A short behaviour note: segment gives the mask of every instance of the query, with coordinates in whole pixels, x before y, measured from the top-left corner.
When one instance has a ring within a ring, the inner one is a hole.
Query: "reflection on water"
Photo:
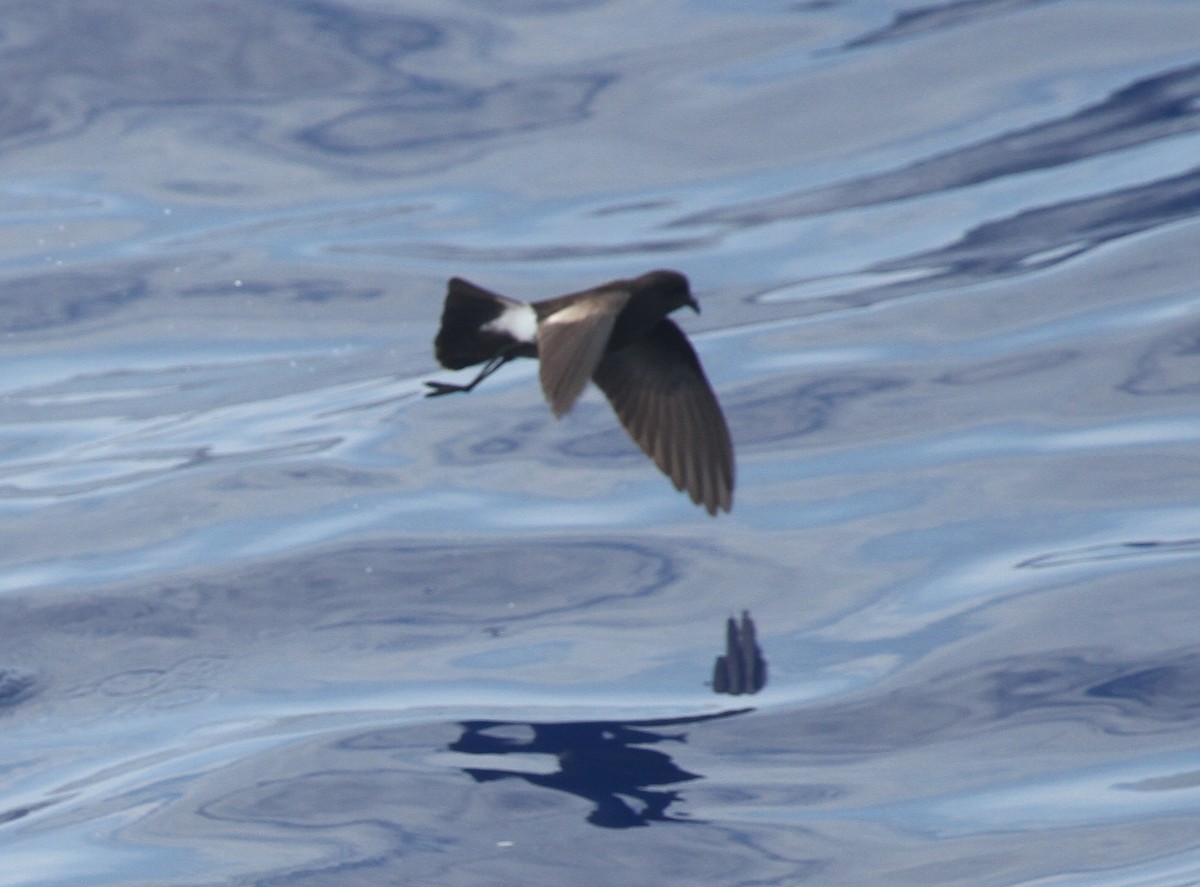
[[[681,798],[678,791],[659,788],[702,778],[679,768],[667,753],[642,746],[669,741],[686,742],[686,734],[662,734],[657,728],[678,728],[744,713],[740,711],[698,717],[628,722],[517,723],[493,721],[464,721],[463,735],[448,746],[451,751],[480,755],[529,754],[554,755],[559,769],[552,773],[530,773],[508,770],[467,767],[463,771],[480,783],[514,777],[535,786],[573,794],[595,805],[586,818],[589,823],[606,828],[624,828],[647,825],[653,822],[691,822],[695,820],[668,815],[667,809]],[[526,728],[533,735],[517,738],[511,734],[514,728]],[[631,808],[629,800],[639,803],[640,809]]]
[[[743,611],[740,620],[729,617],[726,627],[726,652],[717,657],[713,669],[712,685],[714,692],[732,695],[752,694],[761,691],[767,683],[767,662],[757,642],[755,625],[747,610]]]
[[[1187,883],[1197,879],[1197,501],[1195,393],[1200,389],[1197,141],[1200,13],[1190,4],[958,0],[914,6],[832,3],[633,5],[601,0],[203,3],[17,0],[0,28],[0,226],[0,533],[0,884],[389,883],[854,884]],[[468,399],[423,400],[446,278],[464,274],[526,299],[543,297],[657,266],[686,271],[705,313],[683,321],[726,411],[739,453],[739,509],[717,525],[666,490],[593,391],[557,423],[517,366]],[[735,691],[756,692],[754,711],[723,710]]]

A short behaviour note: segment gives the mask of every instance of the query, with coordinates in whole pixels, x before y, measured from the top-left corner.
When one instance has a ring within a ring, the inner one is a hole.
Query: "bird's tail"
[[[435,355],[441,366],[455,370],[482,363],[507,352],[514,354],[535,354],[536,316],[533,308],[528,304],[493,293],[460,278],[452,278],[449,283],[439,331],[435,339]]]

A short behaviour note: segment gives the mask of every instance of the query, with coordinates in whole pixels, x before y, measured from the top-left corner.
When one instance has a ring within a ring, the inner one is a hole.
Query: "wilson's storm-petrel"
[[[435,340],[435,355],[442,366],[454,370],[484,364],[475,379],[463,386],[430,380],[428,397],[469,391],[512,358],[538,357],[541,386],[556,418],[568,412],[591,379],[603,390],[630,436],[680,490],[684,490],[711,515],[731,509],[734,480],[734,458],[730,435],[723,414],[695,353],[682,331],[666,315],[686,305],[700,312],[684,274],[660,269],[633,279],[616,280],[594,288],[530,304],[496,294],[459,278],[450,279],[439,333]]]

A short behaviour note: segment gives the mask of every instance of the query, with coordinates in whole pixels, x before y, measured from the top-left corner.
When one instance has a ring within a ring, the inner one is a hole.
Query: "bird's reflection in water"
[[[461,722],[463,735],[449,746],[449,750],[471,754],[547,754],[557,756],[559,770],[548,774],[496,769],[463,768],[477,783],[513,777],[541,787],[565,792],[588,800],[595,806],[587,816],[588,823],[605,828],[628,828],[656,822],[694,822],[698,821],[668,815],[667,809],[680,798],[680,792],[666,788],[703,777],[678,767],[667,752],[644,747],[667,741],[686,742],[686,733],[661,733],[658,728],[676,728],[751,712],[751,708],[702,716],[628,722],[602,721],[546,723],[476,720]],[[532,731],[532,736],[524,741],[489,731],[514,732],[513,727]]]
[[[757,642],[755,623],[747,611],[742,611],[740,622],[731,617],[727,620],[726,633],[726,652],[716,658],[713,671],[712,686],[714,692],[732,695],[753,694],[763,689],[767,681],[767,662]]]

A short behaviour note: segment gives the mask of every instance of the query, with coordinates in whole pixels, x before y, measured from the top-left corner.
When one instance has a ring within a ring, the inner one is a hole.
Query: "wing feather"
[[[570,410],[595,372],[602,359],[618,313],[630,297],[627,291],[613,290],[592,294],[587,298],[573,301],[542,318],[537,333],[540,381],[545,395],[556,417],[560,417]]]
[[[645,337],[619,350],[603,355],[593,376],[631,437],[673,482],[712,515],[731,508],[734,483],[734,459],[731,438],[720,406],[686,337],[672,321],[663,318]]]

